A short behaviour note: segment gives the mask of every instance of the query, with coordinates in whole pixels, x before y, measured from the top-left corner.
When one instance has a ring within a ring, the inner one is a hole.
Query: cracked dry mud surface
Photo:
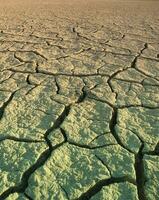
[[[15,200],[95,200],[159,200],[159,194],[159,16],[158,12],[159,6],[157,1],[147,2],[91,1],[41,1],[4,1],[0,0],[0,199]]]

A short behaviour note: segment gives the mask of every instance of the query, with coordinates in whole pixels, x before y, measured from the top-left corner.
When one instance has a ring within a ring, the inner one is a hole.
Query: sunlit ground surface
[[[54,1],[4,1],[0,0],[0,199],[15,200],[71,200],[75,199],[84,200],[159,200],[159,195],[159,51],[159,2],[155,1],[93,1],[66,0]]]

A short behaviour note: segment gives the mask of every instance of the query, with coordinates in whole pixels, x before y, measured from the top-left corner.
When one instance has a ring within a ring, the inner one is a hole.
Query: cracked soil
[[[89,0],[85,1],[71,0],[22,1],[0,0],[0,200],[89,200],[159,200],[159,11],[159,1],[133,1]]]

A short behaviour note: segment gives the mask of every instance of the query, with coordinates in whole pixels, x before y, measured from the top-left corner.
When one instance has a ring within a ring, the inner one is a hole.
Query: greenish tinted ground
[[[76,200],[159,200],[159,194],[159,51],[159,18],[157,9],[159,6],[158,2],[114,3],[108,1],[88,3],[67,1],[62,4],[60,1],[52,3],[48,0],[44,3],[38,0],[27,5],[25,1],[19,4],[18,0],[13,3],[8,2],[0,4],[0,200]]]

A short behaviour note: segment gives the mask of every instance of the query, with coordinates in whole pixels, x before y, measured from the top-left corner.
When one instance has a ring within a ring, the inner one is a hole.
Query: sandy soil
[[[37,1],[28,0],[4,1],[0,0],[0,199],[15,200],[31,199],[36,200],[71,200],[75,199],[84,200],[159,200],[159,195],[159,77],[159,1],[145,1],[75,0],[57,0]]]

